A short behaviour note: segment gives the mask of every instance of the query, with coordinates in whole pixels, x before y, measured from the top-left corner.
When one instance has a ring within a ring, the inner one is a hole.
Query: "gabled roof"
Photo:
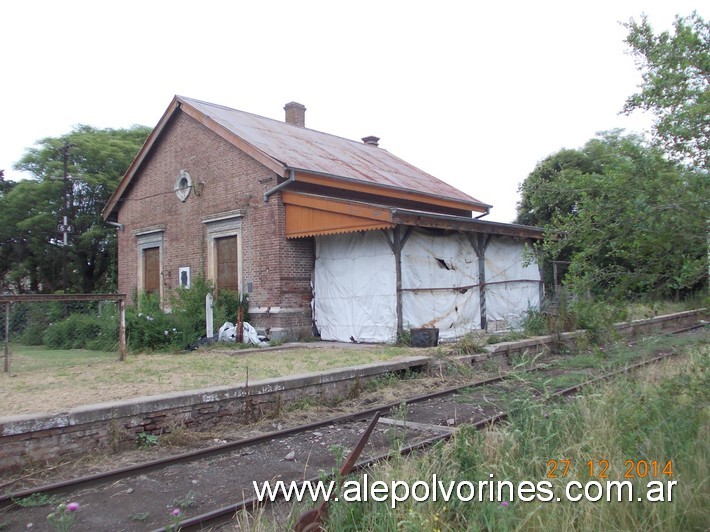
[[[419,195],[449,199],[471,210],[486,212],[491,206],[482,202],[378,147],[218,105],[176,95],[159,123],[150,135],[109,200],[103,212],[104,219],[108,219],[164,128],[174,113],[181,110],[260,162],[282,177],[293,175],[293,171],[328,177],[331,186],[338,187],[338,183],[358,183],[382,190],[385,196],[387,190],[400,191],[414,191]]]

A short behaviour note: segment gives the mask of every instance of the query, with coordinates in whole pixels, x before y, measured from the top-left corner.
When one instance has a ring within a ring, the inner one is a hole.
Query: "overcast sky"
[[[623,41],[627,31],[620,23],[646,13],[657,31],[671,28],[675,14],[686,16],[695,9],[707,20],[707,3],[682,0],[511,1],[507,2],[384,0],[334,1],[142,0],[105,1],[4,0],[0,3],[2,84],[1,93],[0,167],[8,180],[23,177],[11,167],[38,139],[68,133],[77,124],[124,129],[136,123],[154,127],[175,93],[282,120],[284,103],[295,100],[307,106],[306,127],[357,140],[370,134],[381,138],[379,146],[494,207],[489,220],[509,222],[515,217],[518,185],[542,158],[563,148],[578,148],[598,132],[618,127],[640,132],[650,127],[649,117],[618,115],[627,97],[634,92],[641,79]]]

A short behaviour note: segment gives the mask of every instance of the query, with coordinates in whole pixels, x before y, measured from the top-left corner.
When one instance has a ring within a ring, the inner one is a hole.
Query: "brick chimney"
[[[375,136],[368,136],[361,139],[365,144],[370,145],[376,147],[378,147],[380,138]]]
[[[306,107],[299,103],[293,101],[286,104],[284,108],[285,112],[285,122],[299,127],[305,127],[305,115]]]

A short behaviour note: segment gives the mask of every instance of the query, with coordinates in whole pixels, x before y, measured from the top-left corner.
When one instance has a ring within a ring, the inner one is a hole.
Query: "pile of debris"
[[[255,328],[246,322],[243,322],[243,327],[241,343],[252,344],[262,347],[268,346],[269,338],[258,334]],[[237,342],[239,337],[238,327],[230,322],[225,322],[219,330],[217,341],[224,342]]]

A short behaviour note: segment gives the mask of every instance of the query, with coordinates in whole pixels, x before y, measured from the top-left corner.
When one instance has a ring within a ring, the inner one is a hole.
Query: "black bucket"
[[[439,333],[439,328],[416,328],[411,330],[411,343],[413,347],[433,347],[438,345]]]

